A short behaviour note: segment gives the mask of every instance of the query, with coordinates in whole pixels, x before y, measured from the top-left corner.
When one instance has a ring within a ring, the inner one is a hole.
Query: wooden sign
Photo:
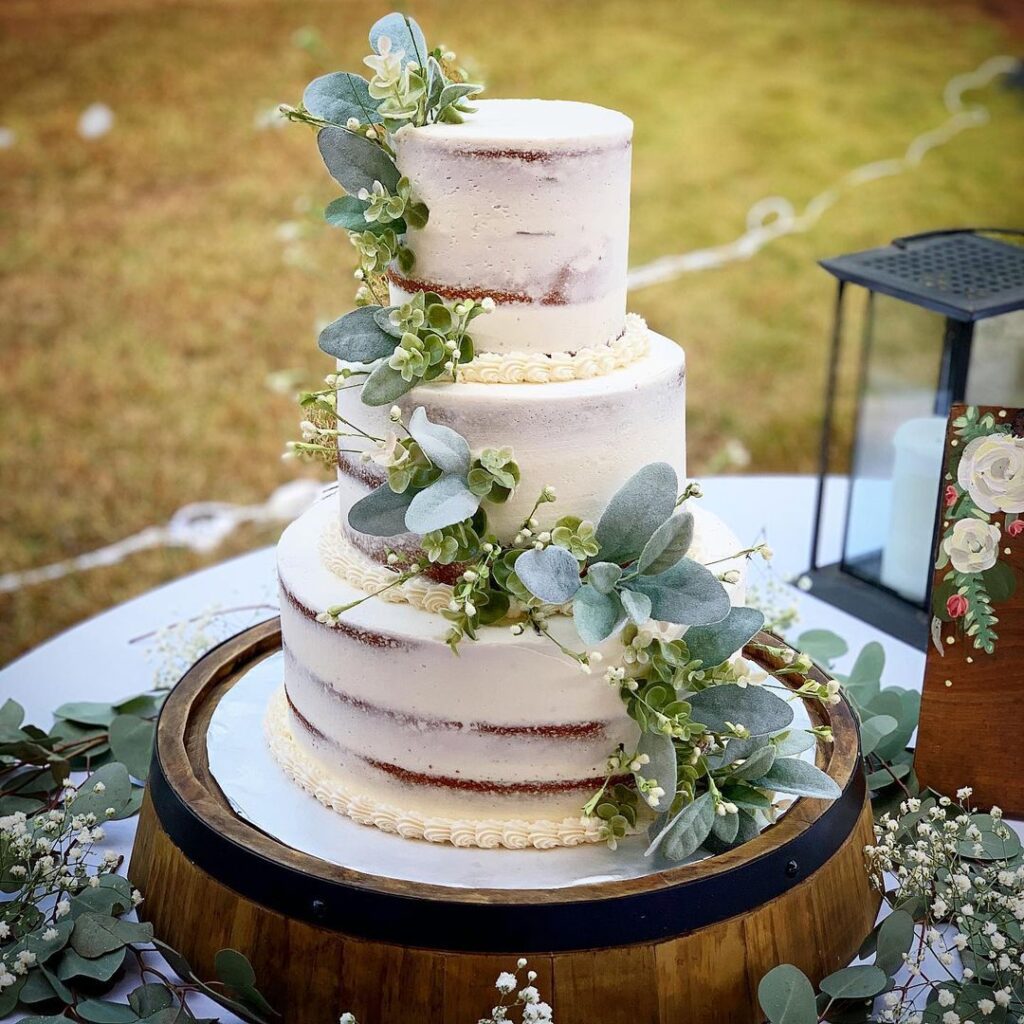
[[[1024,817],[1024,429],[1024,410],[995,407],[954,405],[947,428],[933,585],[931,642],[928,651],[915,764],[921,783],[951,796],[962,786],[973,786],[972,804],[984,810],[995,803],[1010,816]]]

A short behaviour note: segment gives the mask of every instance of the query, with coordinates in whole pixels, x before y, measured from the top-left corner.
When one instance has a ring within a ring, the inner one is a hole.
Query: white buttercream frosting
[[[624,334],[607,344],[582,348],[573,352],[551,352],[514,351],[505,353],[486,352],[477,354],[473,360],[459,366],[457,373],[458,381],[488,384],[542,384],[600,377],[632,364],[648,352],[648,332],[644,320],[636,314],[626,314]]]
[[[462,123],[402,128],[394,137],[396,164],[431,211],[426,226],[408,231],[406,242],[416,259],[408,278],[392,278],[392,301],[404,301],[415,289],[430,288],[449,298],[492,296],[498,304],[494,312],[474,322],[472,331],[478,352],[548,351],[552,338],[559,338],[558,351],[574,351],[611,342],[621,334],[625,315],[632,121],[620,113],[589,104],[546,100],[481,100]]]
[[[289,722],[287,699],[283,687],[276,691],[269,704],[265,720],[266,737],[272,754],[289,777],[326,807],[348,816],[357,822],[408,838],[467,847],[522,849],[526,848],[547,849],[600,841],[600,821],[581,817],[559,820],[467,820],[422,814],[402,809],[351,790],[307,753],[296,741]]]

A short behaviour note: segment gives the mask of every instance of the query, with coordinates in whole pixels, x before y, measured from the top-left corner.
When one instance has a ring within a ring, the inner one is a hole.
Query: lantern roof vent
[[[888,246],[820,261],[820,265],[838,278],[937,312],[956,320],[974,321],[1024,308],[1024,233],[1007,229],[957,229],[928,233],[896,239]],[[997,235],[1020,237],[1016,244],[1000,240]]]

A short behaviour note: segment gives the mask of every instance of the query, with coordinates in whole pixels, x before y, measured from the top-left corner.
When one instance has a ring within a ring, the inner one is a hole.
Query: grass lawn
[[[318,211],[336,192],[304,127],[257,129],[257,116],[281,101],[296,102],[307,79],[324,70],[360,67],[367,27],[388,8],[380,3],[244,1],[190,4],[136,0],[6,0],[0,7],[0,124],[15,133],[0,156],[0,572],[28,568],[96,548],[168,517],[183,503],[204,499],[256,502],[298,471],[278,457],[298,418],[290,397],[267,381],[284,370],[311,382],[329,369],[315,345],[315,324],[344,313],[351,296],[351,249],[341,235],[321,226]],[[901,155],[909,139],[943,121],[942,89],[949,76],[1021,47],[1021,30],[969,3],[765,0],[728,4],[695,0],[625,4],[608,0],[479,4],[410,1],[431,40],[446,42],[481,71],[491,95],[584,99],[627,111],[635,120],[632,261],[727,242],[743,232],[747,208],[764,195],[785,195],[798,207],[860,163]],[[634,292],[630,306],[689,350],[689,453],[694,474],[719,466],[726,441],[743,442],[757,471],[809,471],[813,468],[833,288],[814,260],[920,230],[958,224],[1017,224],[1024,222],[1024,111],[1021,94],[990,88],[982,96],[993,118],[928,155],[915,171],[855,188],[807,234],[780,239],[750,260]],[[0,663],[89,614],[215,559],[274,540],[270,530],[243,529],[211,557],[166,550],[141,553],[120,564],[0,596]],[[86,142],[75,131],[80,112],[95,100],[109,105],[117,119],[108,135]]]

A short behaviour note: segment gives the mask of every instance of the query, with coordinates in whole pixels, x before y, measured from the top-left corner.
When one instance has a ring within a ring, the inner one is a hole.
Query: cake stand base
[[[864,870],[863,849],[873,838],[854,718],[844,703],[817,716],[832,726],[835,742],[819,755],[819,763],[840,785],[843,795],[832,803],[800,799],[778,823],[730,853],[628,879],[600,880],[561,888],[486,889],[445,886],[361,872],[299,852],[253,826],[233,811],[208,770],[206,732],[218,701],[251,666],[281,647],[278,621],[273,619],[234,637],[197,662],[167,699],[159,724],[149,784],[128,875],[147,897],[139,910],[160,937],[182,952],[200,975],[213,976],[213,958],[220,948],[235,947],[251,958],[261,988],[289,1024],[324,1024],[350,1009],[363,1024],[474,1024],[495,1003],[494,977],[524,954],[559,1024],[651,1024],[759,1021],[756,989],[762,975],[778,963],[794,963],[815,980],[847,963],[874,922],[879,903]]]

